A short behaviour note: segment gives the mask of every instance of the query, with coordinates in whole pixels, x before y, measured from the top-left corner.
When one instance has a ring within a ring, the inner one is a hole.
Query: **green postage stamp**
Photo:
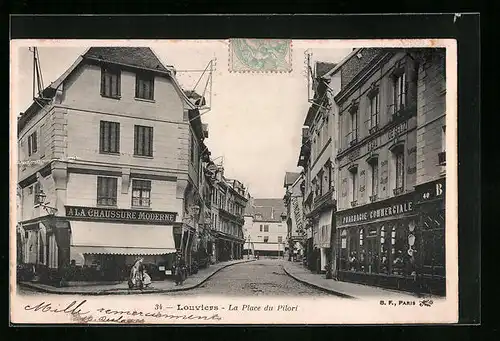
[[[230,39],[229,64],[229,72],[292,72],[291,47],[291,40],[287,39]]]

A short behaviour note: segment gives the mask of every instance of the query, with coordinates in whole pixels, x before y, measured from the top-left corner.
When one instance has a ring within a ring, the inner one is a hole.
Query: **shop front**
[[[439,295],[446,295],[445,248],[445,177],[441,179],[416,186],[415,195],[415,207],[419,214],[417,226],[417,238],[420,251],[417,255],[417,262],[419,271],[425,291]]]
[[[340,280],[407,291],[420,292],[421,290],[417,274],[418,269],[417,250],[419,243],[416,228],[418,220],[418,215],[414,207],[414,192],[352,209],[337,212],[338,274]]]
[[[87,207],[66,206],[66,217],[69,221],[70,233],[69,247],[70,251],[68,260],[72,267],[80,268],[85,275],[83,280],[122,280],[128,277],[129,270],[137,258],[142,258],[144,263],[160,267],[170,268],[175,258],[176,246],[174,237],[175,213]]]

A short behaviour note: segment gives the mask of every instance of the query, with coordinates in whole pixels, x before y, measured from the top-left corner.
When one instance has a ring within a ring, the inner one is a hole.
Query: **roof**
[[[84,58],[88,58],[100,60],[108,62],[137,67],[145,69],[156,70],[166,72],[170,72],[170,70],[166,68],[150,48],[146,47],[91,47],[83,56]]]
[[[324,62],[318,62],[320,61],[316,62],[316,77],[320,77],[324,76],[327,72],[331,70],[337,65],[336,63]]]
[[[79,56],[71,66],[56,80],[44,89],[42,94],[43,98],[39,98],[35,99],[28,109],[18,118],[18,132],[20,132],[36,113],[40,108],[48,104],[50,99],[55,96],[56,91],[67,78],[71,74],[86,60],[100,61],[100,60],[121,65],[158,72],[163,74],[171,79],[176,89],[181,97],[190,109],[196,109],[196,106],[181,88],[177,80],[174,75],[173,70],[169,70],[159,59],[151,49],[146,47],[90,47],[83,55]],[[200,115],[197,110],[190,110],[190,120]]]
[[[281,215],[286,214],[286,210],[285,205],[282,198],[264,198],[262,199],[254,199],[253,206],[253,211],[254,215],[260,214],[263,218],[258,220],[268,221],[277,221],[277,222],[281,221]]]
[[[300,177],[300,173],[292,172],[286,172],[284,182],[284,187],[291,185]]]

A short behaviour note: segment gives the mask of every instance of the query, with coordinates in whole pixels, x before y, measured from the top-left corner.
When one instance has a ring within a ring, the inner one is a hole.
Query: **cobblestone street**
[[[305,295],[324,296],[329,294],[302,284],[287,275],[283,270],[281,264],[286,261],[280,260],[266,259],[262,259],[254,262],[238,264],[227,268],[220,271],[199,287],[191,290],[173,293],[168,293],[168,295],[184,296],[211,295],[257,296],[261,296],[270,295],[288,296]]]

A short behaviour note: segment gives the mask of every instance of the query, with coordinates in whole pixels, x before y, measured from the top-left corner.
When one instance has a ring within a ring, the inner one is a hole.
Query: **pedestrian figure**
[[[151,278],[147,272],[147,271],[145,268],[143,271],[143,281],[144,287],[148,288],[151,284]]]
[[[175,279],[176,285],[182,285],[184,281],[185,275],[185,263],[183,258],[181,254],[178,254],[176,259],[175,268]]]
[[[131,269],[128,284],[130,289],[134,288],[138,288],[142,289],[143,285],[143,278],[142,274],[143,268],[142,264],[143,260],[142,258],[138,258],[135,262]]]

